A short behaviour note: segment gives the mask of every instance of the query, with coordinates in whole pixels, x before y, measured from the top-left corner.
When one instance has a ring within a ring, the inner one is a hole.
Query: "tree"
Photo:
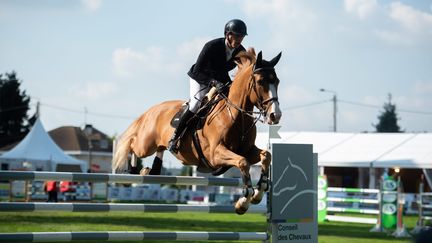
[[[376,132],[383,133],[385,132],[390,133],[398,133],[403,132],[400,128],[397,122],[401,118],[398,118],[396,111],[396,105],[392,103],[391,99],[392,97],[390,93],[388,96],[388,102],[384,104],[384,110],[378,117],[379,121],[377,125],[372,125],[376,128]]]
[[[26,92],[20,90],[21,81],[17,77],[16,72],[13,71],[9,73],[0,74],[0,147],[20,141],[28,132],[30,128],[34,123],[36,119],[35,115],[30,118],[28,117],[27,113],[29,109],[30,97],[26,95]]]

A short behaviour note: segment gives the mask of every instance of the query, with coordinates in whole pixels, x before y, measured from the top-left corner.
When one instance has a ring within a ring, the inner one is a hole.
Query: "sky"
[[[186,73],[195,61],[205,42],[222,36],[225,22],[238,17],[246,22],[249,34],[243,41],[244,46],[262,50],[264,59],[269,60],[282,51],[282,57],[275,69],[280,80],[279,97],[282,112],[281,131],[310,131],[327,132],[333,130],[333,94],[337,95],[337,132],[372,132],[389,94],[396,105],[400,127],[407,132],[432,132],[432,0],[391,1],[387,0],[347,0],[341,1],[303,0],[221,0],[206,1],[196,0],[172,1],[165,0],[149,1],[134,0],[122,1],[89,0],[75,1],[42,0],[38,1],[0,0],[0,73],[15,71],[22,82],[21,87],[31,98],[30,116],[35,112],[36,102],[40,102],[41,119],[47,131],[62,126],[82,126],[87,123],[111,136],[120,135],[133,120],[153,105],[169,99],[188,99],[189,79]],[[321,87],[334,92],[320,92]],[[267,129],[265,125],[259,125],[260,130]]]

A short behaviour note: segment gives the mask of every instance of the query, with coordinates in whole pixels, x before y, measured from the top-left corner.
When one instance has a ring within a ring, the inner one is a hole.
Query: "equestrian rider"
[[[181,116],[177,127],[173,134],[168,146],[168,150],[174,153],[178,152],[177,139],[186,127],[188,122],[198,110],[203,99],[213,86],[220,92],[224,92],[226,87],[232,82],[229,76],[228,72],[235,68],[234,57],[241,51],[245,51],[245,49],[241,44],[244,38],[247,34],[247,28],[245,23],[239,19],[233,19],[226,23],[224,31],[224,38],[218,38],[210,41],[205,44],[197,59],[196,63],[191,67],[188,73],[190,80],[190,92],[189,107]]]

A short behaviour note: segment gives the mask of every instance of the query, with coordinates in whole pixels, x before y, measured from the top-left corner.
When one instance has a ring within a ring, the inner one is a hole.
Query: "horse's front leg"
[[[244,214],[248,209],[253,196],[254,192],[249,171],[250,165],[245,157],[239,155],[233,152],[222,145],[219,145],[216,149],[214,153],[213,160],[214,166],[222,165],[227,167],[228,165],[238,167],[242,175],[242,179],[244,184],[243,189],[243,196],[236,202],[235,209],[237,214]]]
[[[247,152],[247,154],[246,159],[254,164],[258,162],[261,162],[261,175],[259,180],[257,184],[257,188],[254,189],[254,194],[251,201],[252,204],[256,204],[260,203],[263,197],[265,191],[267,191],[269,187],[269,169],[271,161],[271,155],[268,151],[259,149],[255,145],[248,154]]]

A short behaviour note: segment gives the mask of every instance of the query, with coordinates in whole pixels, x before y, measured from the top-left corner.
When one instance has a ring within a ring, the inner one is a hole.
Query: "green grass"
[[[134,212],[88,213],[58,212],[30,212],[26,213],[10,212],[0,212],[0,232],[37,232],[60,231],[243,231],[247,232],[256,231],[266,231],[265,217],[263,215],[249,214],[240,216],[231,214],[171,213],[152,213]],[[410,239],[397,239],[384,233],[368,233],[372,225],[344,223],[326,222],[319,225],[319,242],[379,243],[388,242],[396,243],[401,242],[410,242]],[[415,225],[416,217],[410,216],[405,218],[405,223],[410,230]]]

